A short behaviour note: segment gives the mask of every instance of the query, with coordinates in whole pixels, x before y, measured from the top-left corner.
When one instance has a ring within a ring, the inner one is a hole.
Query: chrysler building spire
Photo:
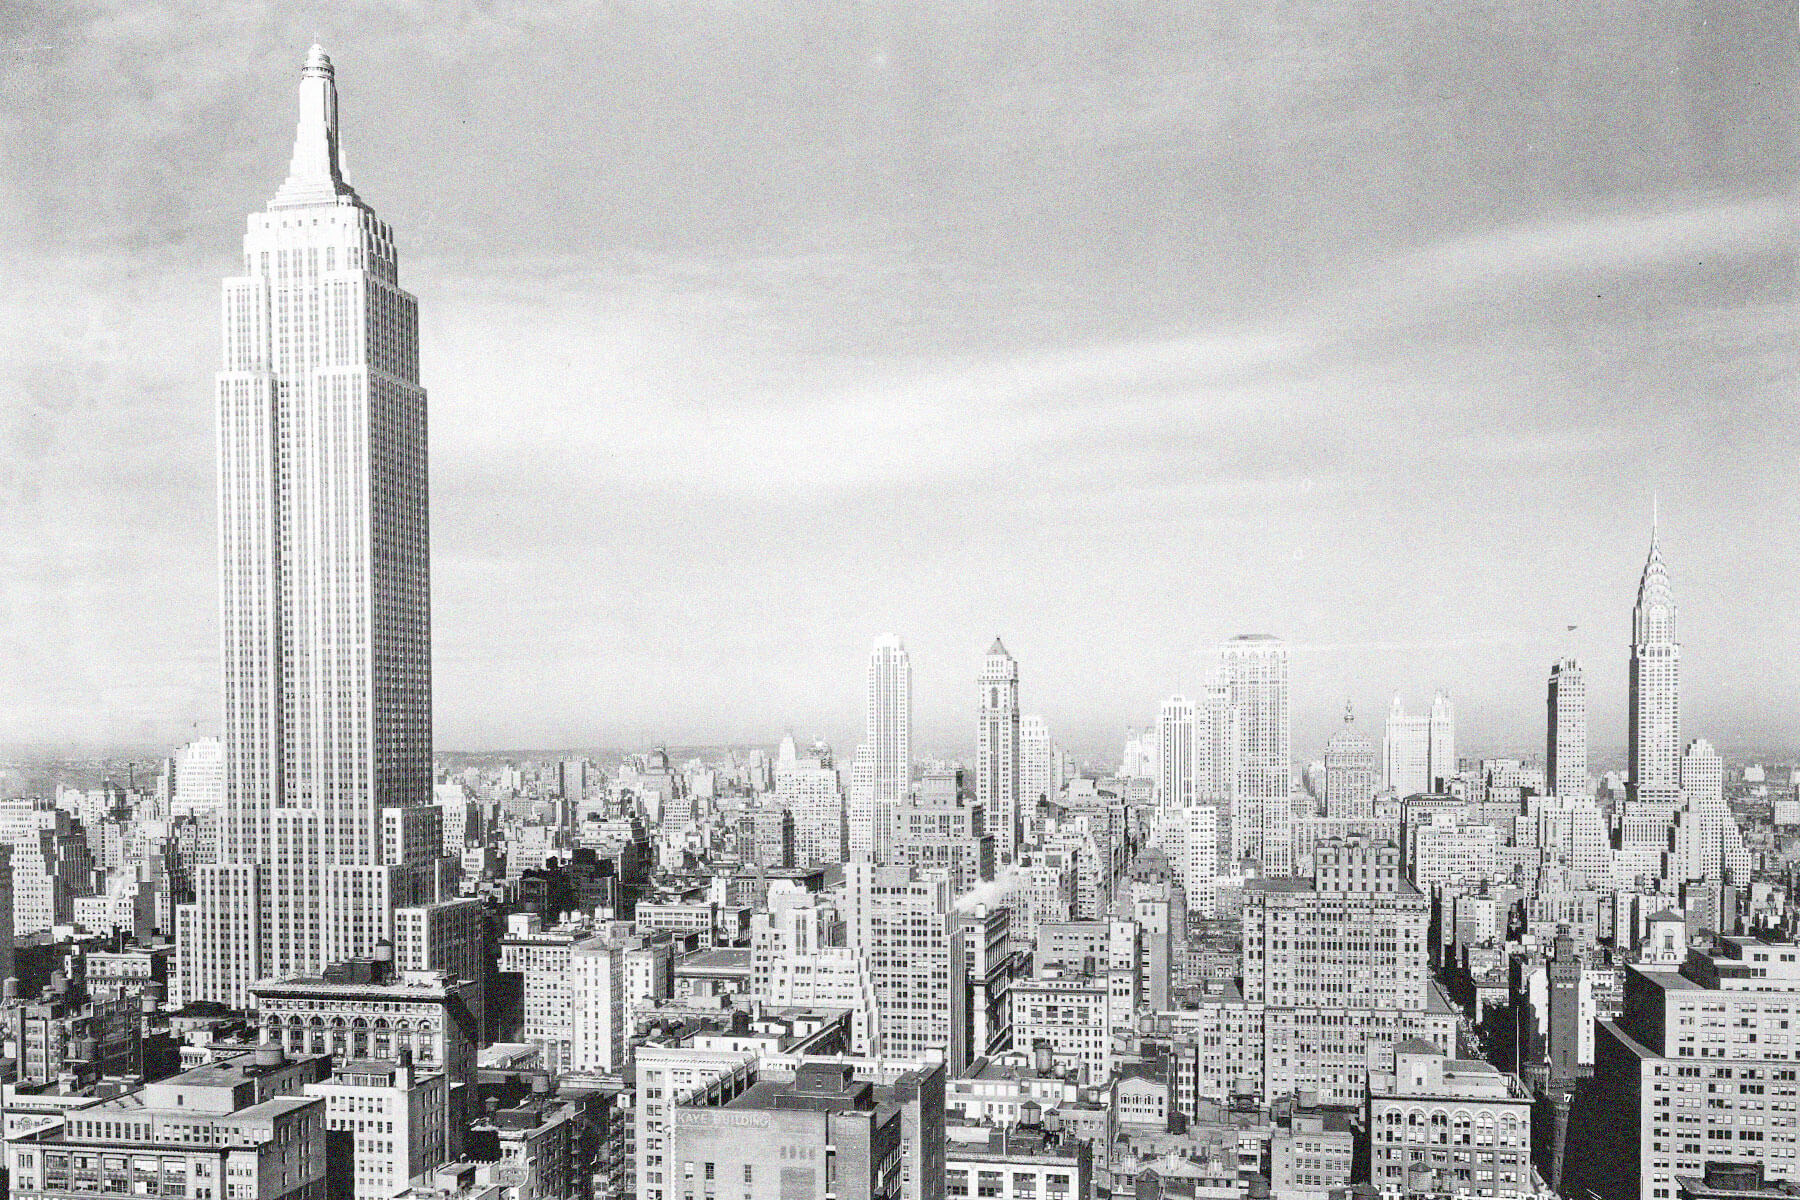
[[[310,49],[301,73],[298,98],[298,119],[288,175],[271,204],[271,209],[335,202],[342,196],[354,202],[355,192],[342,178],[338,138],[338,110],[333,66],[323,48],[315,43]]]

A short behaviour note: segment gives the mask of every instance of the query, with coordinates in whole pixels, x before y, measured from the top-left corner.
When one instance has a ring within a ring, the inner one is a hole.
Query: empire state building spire
[[[298,119],[288,175],[271,204],[271,209],[336,202],[340,196],[355,200],[354,190],[343,180],[338,140],[338,109],[333,66],[321,45],[312,45],[302,70],[298,99]]]
[[[341,179],[333,66],[316,45],[308,56],[299,85],[299,118],[289,176],[266,211],[249,214],[242,246],[242,271],[223,280],[223,360],[216,384],[223,741],[226,797],[216,860],[196,869],[194,904],[183,906],[178,974],[182,997],[246,1006],[257,979],[314,974],[395,941],[395,910],[437,900],[439,839],[433,831],[427,406],[419,375],[417,302],[400,287],[394,233]]]

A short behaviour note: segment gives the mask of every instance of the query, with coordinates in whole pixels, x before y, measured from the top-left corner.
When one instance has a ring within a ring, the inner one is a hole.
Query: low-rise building
[[[676,1171],[675,1196],[682,1200],[696,1200],[715,1195],[748,1197],[752,1200],[902,1200],[902,1114],[878,1107],[875,1084],[856,1080],[847,1064],[805,1063],[790,1082],[761,1081],[719,1103],[708,1103],[709,1095],[677,1107],[668,1158]]]
[[[19,1200],[73,1200],[100,1195],[185,1197],[189,1200],[327,1200],[327,1136],[324,1099],[304,1094],[304,1086],[322,1076],[326,1061],[319,1057],[290,1061],[273,1048],[192,1070],[67,1114],[62,1124],[9,1139],[5,1149],[11,1196]]]
[[[945,1200],[1091,1200],[1093,1193],[1092,1152],[1087,1142],[1033,1127],[998,1128],[947,1125]]]
[[[1278,1109],[1270,1141],[1270,1194],[1283,1200],[1329,1200],[1332,1193],[1350,1186],[1355,1147],[1355,1136],[1348,1111],[1295,1104]]]
[[[1058,1064],[1080,1071],[1084,1082],[1102,1087],[1112,1078],[1113,1050],[1108,1024],[1110,993],[1104,980],[1080,977],[1067,979],[1036,979],[1013,982],[1009,991],[1013,1045],[1027,1051],[1041,1044],[1048,1045]]]
[[[467,1141],[470,1157],[495,1163],[490,1179],[504,1187],[503,1200],[576,1200],[585,1176],[576,1158],[575,1105],[544,1097],[534,1097],[515,1107],[491,1112],[470,1122]]]
[[[332,1195],[353,1197],[357,1200],[386,1200],[408,1189],[412,1181],[454,1157],[448,1138],[462,1130],[446,1121],[449,1100],[446,1077],[440,1072],[416,1073],[408,1062],[364,1061],[339,1063],[328,1079],[306,1085],[306,1094],[325,1099],[326,1125],[341,1150],[332,1163]]]
[[[1519,1080],[1483,1062],[1447,1058],[1437,1046],[1414,1038],[1395,1046],[1393,1073],[1373,1072],[1369,1084],[1368,1117],[1371,1183],[1385,1198],[1452,1195],[1527,1200],[1537,1194],[1531,1160],[1531,1098]]]

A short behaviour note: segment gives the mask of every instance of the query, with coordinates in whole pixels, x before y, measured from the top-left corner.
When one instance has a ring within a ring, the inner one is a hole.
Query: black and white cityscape
[[[0,16],[0,257],[10,284],[0,370],[0,1136],[10,1200],[1800,1200],[1800,524],[1795,192],[1800,30],[1790,3],[1355,6],[1266,4],[492,3],[287,13],[272,5],[25,4]]]

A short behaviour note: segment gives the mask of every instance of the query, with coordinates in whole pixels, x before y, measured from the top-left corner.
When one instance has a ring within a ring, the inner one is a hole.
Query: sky
[[[435,741],[455,749],[773,742],[785,729],[855,745],[870,641],[897,632],[912,652],[920,749],[954,755],[972,746],[980,657],[997,634],[1020,662],[1023,703],[1076,751],[1108,755],[1172,693],[1202,687],[1221,639],[1261,631],[1292,642],[1295,755],[1316,758],[1349,701],[1363,723],[1450,691],[1465,751],[1541,753],[1546,672],[1564,654],[1587,664],[1595,755],[1622,751],[1629,614],[1656,503],[1680,609],[1686,733],[1771,755],[1800,749],[1800,495],[1796,489],[1796,20],[1792,2],[1363,3],[1263,0],[991,3],[927,0],[373,0],[343,4],[12,0],[0,17],[0,743],[157,744],[217,730],[218,692],[212,377],[219,360],[219,279],[235,269],[246,214],[265,205],[286,171],[299,66],[316,36],[336,62],[347,178],[397,233],[402,284],[420,299],[423,381],[430,394]]]

